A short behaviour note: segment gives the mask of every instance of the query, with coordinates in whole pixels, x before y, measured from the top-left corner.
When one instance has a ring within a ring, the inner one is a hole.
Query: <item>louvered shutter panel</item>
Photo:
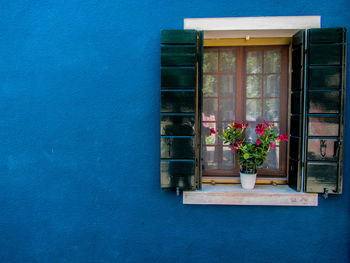
[[[326,190],[330,193],[342,193],[343,161],[344,123],[345,95],[346,32],[345,28],[330,28],[328,29],[312,29],[308,30],[308,44],[307,51],[308,70],[307,74],[306,123],[307,132],[306,143],[306,155],[305,188],[305,192],[321,193]]]
[[[345,99],[346,29],[342,28],[323,28],[306,30],[307,48],[303,50],[306,55],[304,71],[300,73],[302,80],[298,83],[298,78],[294,76],[298,57],[292,56],[293,71],[292,76],[292,95],[290,157],[290,163],[289,172],[290,184],[296,186],[298,190],[313,193],[322,193],[326,192],[339,194],[342,192],[343,168],[344,123]],[[297,113],[297,108],[302,113]],[[293,54],[294,52],[294,41],[293,43]],[[301,137],[297,136],[298,131]]]
[[[201,185],[200,174],[200,151],[201,147],[200,132],[201,91],[202,75],[201,69],[202,59],[202,32],[198,32],[194,30],[163,30],[161,38],[161,133],[160,173],[161,177],[161,188],[166,189],[172,189],[191,190],[200,189]]]

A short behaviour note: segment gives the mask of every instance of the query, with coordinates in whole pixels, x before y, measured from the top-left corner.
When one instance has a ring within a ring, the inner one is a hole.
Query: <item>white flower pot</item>
[[[253,174],[248,174],[240,172],[240,179],[242,188],[245,189],[250,190],[254,188],[256,181],[256,179],[257,173]]]

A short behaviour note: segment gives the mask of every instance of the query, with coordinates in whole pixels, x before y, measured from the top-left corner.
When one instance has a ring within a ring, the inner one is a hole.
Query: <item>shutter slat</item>
[[[191,68],[179,68],[173,67],[175,68],[162,68],[161,71],[161,81],[162,89],[195,89],[196,77],[195,79],[196,74],[196,70],[195,67]]]
[[[161,118],[161,135],[164,136],[190,136],[195,135],[195,116],[166,116],[162,115]]]
[[[164,66],[195,66],[196,62],[196,46],[162,46],[161,49],[161,65]]]
[[[197,31],[195,30],[163,30],[161,34],[161,43],[164,44],[174,45],[177,44],[192,44],[196,45],[197,41]]]
[[[342,63],[342,55],[341,57],[343,47],[341,46],[343,45],[318,45],[316,46],[311,44],[309,47],[309,65],[341,65]]]
[[[195,162],[179,161],[166,161],[162,160],[161,163],[161,184],[162,188],[169,189],[178,187],[181,189],[191,190],[195,190]]]
[[[309,71],[309,81],[308,86],[310,90],[313,89],[339,89],[341,84],[341,75],[342,69],[340,68],[335,68],[323,67],[321,68],[310,68]]]
[[[174,138],[165,137],[161,138],[161,158],[164,159],[194,159],[195,157],[195,138]]]
[[[194,113],[195,111],[195,92],[175,91],[176,92],[170,91],[162,91],[161,96],[161,112],[164,113]]]
[[[312,43],[342,43],[344,40],[344,32],[343,28],[323,28],[319,29],[313,29],[309,31],[309,36],[311,44]]]

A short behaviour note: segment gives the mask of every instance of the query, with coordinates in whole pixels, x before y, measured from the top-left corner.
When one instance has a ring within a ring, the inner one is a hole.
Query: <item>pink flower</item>
[[[258,146],[262,144],[261,140],[259,139],[257,139],[257,144]]]
[[[288,136],[285,132],[282,136],[282,134],[278,135],[277,140],[280,141],[288,141]]]
[[[264,122],[266,126],[267,127],[273,126],[271,125],[265,120],[264,121]]]
[[[242,146],[242,142],[240,141],[238,141],[237,144],[238,147]]]
[[[272,141],[270,145],[271,148],[275,148],[275,145]]]
[[[266,127],[262,124],[258,124],[256,127],[256,133],[259,135],[263,135],[265,132]]]
[[[211,128],[210,131],[210,137],[212,134],[216,134],[216,133],[215,129]]]

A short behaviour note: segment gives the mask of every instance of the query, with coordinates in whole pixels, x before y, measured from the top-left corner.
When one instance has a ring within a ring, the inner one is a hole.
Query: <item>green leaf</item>
[[[248,159],[250,155],[247,153],[246,152],[243,156],[245,160],[246,159],[247,160]]]

